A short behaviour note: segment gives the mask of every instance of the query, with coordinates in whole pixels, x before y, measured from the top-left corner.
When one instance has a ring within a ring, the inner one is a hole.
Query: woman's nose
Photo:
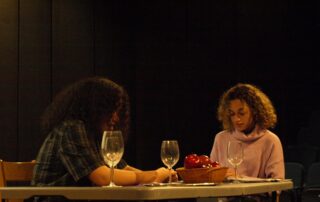
[[[116,123],[119,122],[119,118],[118,113],[114,113],[112,116],[112,120],[111,118],[112,122]]]
[[[112,116],[111,121],[112,125],[114,125],[119,122],[119,117],[117,113],[114,113]]]

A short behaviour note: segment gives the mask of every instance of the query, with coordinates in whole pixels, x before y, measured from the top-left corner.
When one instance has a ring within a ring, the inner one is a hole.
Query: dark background
[[[145,169],[149,169],[162,166],[160,158],[160,144],[163,139],[177,139],[180,145],[181,157],[178,166],[182,164],[183,156],[189,153],[209,154],[216,133],[221,129],[216,119],[216,108],[219,97],[226,89],[239,82],[248,82],[259,86],[272,100],[278,113],[279,121],[277,127],[272,130],[279,135],[285,149],[290,145],[305,144],[319,146],[319,114],[320,87],[319,66],[320,6],[318,0],[248,0],[244,1],[232,0],[211,1],[173,0],[150,1],[96,0],[0,0],[0,158],[13,161],[18,160],[22,161],[34,159],[42,142],[46,135],[39,132],[39,117],[54,95],[66,85],[82,78],[95,75],[106,76],[124,86],[128,91],[131,98],[132,112],[132,127],[130,139],[125,151],[125,158],[130,164]]]

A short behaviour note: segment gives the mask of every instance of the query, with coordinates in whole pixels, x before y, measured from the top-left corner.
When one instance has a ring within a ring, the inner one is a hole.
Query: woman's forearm
[[[127,186],[141,184],[145,183],[160,182],[164,181],[168,177],[170,173],[169,170],[168,170],[164,168],[160,168],[156,170],[144,171],[138,169],[134,169],[135,171],[129,170],[133,168],[131,167],[132,168],[122,169],[115,169],[114,171],[114,175],[113,179],[115,184],[118,185]],[[89,175],[89,179],[95,184],[99,186],[104,186],[109,184],[110,180],[110,170],[111,169],[106,166],[101,166],[96,169]]]

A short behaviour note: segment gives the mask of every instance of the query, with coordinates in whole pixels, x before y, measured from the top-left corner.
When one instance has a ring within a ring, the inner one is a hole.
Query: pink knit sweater
[[[238,131],[235,131],[231,133],[227,131],[222,131],[216,135],[210,157],[211,161],[218,161],[222,166],[233,167],[229,163],[227,159],[227,146],[229,140],[237,140],[243,142],[244,152],[244,158],[243,163],[239,165],[238,170],[238,174],[241,176],[246,176],[264,178],[281,178],[283,179],[285,175],[284,166],[283,149],[279,138],[275,134],[268,130],[260,130],[256,127],[254,131],[248,135]]]

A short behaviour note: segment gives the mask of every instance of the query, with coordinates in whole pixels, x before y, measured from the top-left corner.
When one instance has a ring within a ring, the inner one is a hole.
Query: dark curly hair
[[[52,102],[45,111],[42,117],[42,126],[43,132],[48,133],[56,126],[67,120],[79,120],[83,121],[89,133],[90,132],[94,139],[101,137],[101,124],[103,120],[110,120],[114,112],[117,112],[119,118],[119,122],[115,127],[115,129],[121,130],[126,141],[129,129],[130,121],[129,98],[127,93],[121,86],[106,78],[100,77],[91,77],[79,81],[67,87],[56,95]]]
[[[277,121],[277,116],[274,108],[269,98],[257,87],[251,84],[247,84],[239,83],[228,90],[221,96],[217,112],[217,116],[218,120],[222,123],[223,129],[233,131],[234,129],[233,125],[230,118],[228,111],[230,105],[230,101],[238,99],[247,103],[253,115],[253,119],[256,124],[262,129],[266,129],[274,127]]]

